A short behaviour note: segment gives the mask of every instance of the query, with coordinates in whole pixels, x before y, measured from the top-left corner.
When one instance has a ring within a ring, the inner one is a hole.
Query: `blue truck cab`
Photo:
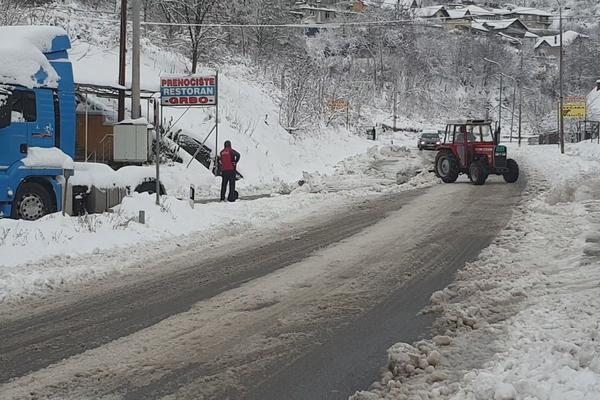
[[[67,51],[71,46],[69,38],[64,31],[46,27],[26,27],[31,29],[22,31],[31,36],[32,29],[38,39],[48,31],[47,45],[36,47],[45,57],[58,76],[58,81],[48,87],[44,83],[48,75],[42,68],[32,77],[37,84],[24,86],[0,74],[0,217],[7,217],[34,220],[47,214],[62,210],[62,197],[65,175],[69,175],[72,171],[65,171],[64,166],[40,163],[28,166],[23,162],[31,148],[51,149],[55,147],[73,159],[75,151],[76,111],[75,89],[72,66],[69,60]],[[20,29],[12,30],[9,26],[5,32],[0,27],[0,35],[19,35]],[[34,40],[31,46],[37,46]]]

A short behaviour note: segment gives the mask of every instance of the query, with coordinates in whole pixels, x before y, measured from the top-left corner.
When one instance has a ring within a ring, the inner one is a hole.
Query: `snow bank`
[[[74,169],[74,163],[71,157],[67,155],[58,148],[49,148],[29,147],[28,150],[27,157],[22,160],[23,166],[31,168],[45,168],[68,169]]]

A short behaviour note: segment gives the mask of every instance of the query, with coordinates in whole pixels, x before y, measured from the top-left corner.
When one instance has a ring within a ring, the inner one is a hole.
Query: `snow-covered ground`
[[[0,220],[0,302],[62,285],[101,277],[112,272],[126,269],[140,260],[131,251],[134,246],[138,255],[156,251],[170,239],[177,240],[183,235],[193,236],[204,244],[244,229],[272,226],[325,209],[332,210],[348,197],[399,189],[398,184],[428,184],[432,181],[427,173],[413,179],[428,161],[414,152],[415,134],[387,134],[376,142],[341,127],[315,126],[309,131],[290,133],[279,124],[281,92],[271,82],[265,81],[243,59],[213,68],[219,70],[219,95],[220,111],[218,144],[212,129],[215,123],[215,109],[163,109],[164,123],[174,132],[178,130],[207,144],[212,149],[220,150],[225,140],[230,140],[242,156],[238,168],[245,178],[237,184],[241,195],[261,193],[272,197],[249,202],[243,200],[235,204],[197,204],[193,209],[187,200],[190,184],[195,186],[197,199],[217,198],[220,182],[206,168],[187,154],[179,153],[184,162],[162,166],[161,177],[168,194],[157,208],[152,196],[133,194],[111,213],[76,218],[54,214],[35,222]],[[70,54],[76,83],[117,87],[118,49],[110,38],[116,35],[115,24],[105,16],[72,14],[71,5],[57,5],[50,8],[43,19],[64,27],[72,40]],[[186,73],[190,63],[184,56],[161,48],[145,39],[142,44],[141,87],[157,92],[162,74]],[[75,163],[76,173],[71,182],[75,184],[95,183],[99,187],[130,184],[154,175],[154,167],[125,167],[115,173],[103,165]],[[95,97],[92,102],[110,116],[115,113],[116,102]],[[145,211],[146,224],[138,223],[139,211]],[[144,115],[152,107],[142,104]],[[412,147],[412,152],[397,145]],[[291,194],[282,198],[281,193]]]
[[[0,302],[9,301],[72,284],[102,278],[112,273],[139,269],[143,258],[155,253],[173,250],[179,244],[192,241],[205,244],[252,229],[273,229],[321,212],[328,214],[364,196],[429,185],[436,181],[433,175],[428,172],[431,155],[401,146],[380,144],[367,152],[347,159],[337,165],[335,171],[328,175],[312,172],[303,174],[304,185],[291,187],[289,195],[274,194],[269,198],[231,203],[195,204],[193,209],[188,200],[179,200],[174,197],[163,197],[160,207],[154,204],[155,197],[145,194],[135,194],[129,197],[111,213],[74,217],[52,214],[36,222],[0,220]],[[398,132],[396,142],[412,143],[415,138]],[[145,212],[146,224],[138,223],[139,210]]]
[[[231,140],[234,148],[243,155],[237,169],[245,176],[238,185],[247,192],[264,192],[301,179],[304,171],[332,173],[337,162],[350,156],[364,152],[373,144],[366,139],[366,135],[360,136],[343,128],[329,127],[314,127],[313,131],[290,134],[279,122],[281,92],[271,83],[263,81],[251,68],[241,63],[234,65],[224,65],[219,68],[219,97],[220,107],[218,144],[213,130],[216,116],[214,108],[163,108],[164,123],[174,132],[180,130],[185,134],[202,142],[212,149],[220,150],[225,140]],[[92,43],[75,40],[70,55],[74,65],[75,80],[80,83],[115,86],[118,67],[118,48],[104,48]],[[145,43],[143,47],[141,76],[143,89],[158,90],[161,74],[184,73],[188,63],[182,56],[170,53],[166,54],[150,43]],[[194,160],[191,173],[186,173],[188,168],[175,168],[178,176],[186,175],[187,181],[166,182],[173,192],[180,194],[194,183],[200,196],[213,196],[217,193],[219,182],[204,173],[193,170],[204,167]],[[116,104],[104,101],[105,108],[114,109]],[[144,104],[142,112],[148,111]]]
[[[556,146],[526,146],[521,149],[510,148],[527,174],[527,188],[522,202],[515,210],[506,229],[480,257],[462,270],[453,284],[432,296],[430,311],[442,313],[435,325],[440,334],[432,340],[412,344],[399,343],[389,350],[390,372],[370,391],[355,394],[354,400],[394,399],[517,400],[600,399],[600,391],[600,257],[600,177],[597,172],[600,166],[600,145],[587,143],[567,146],[567,155],[561,156]]]

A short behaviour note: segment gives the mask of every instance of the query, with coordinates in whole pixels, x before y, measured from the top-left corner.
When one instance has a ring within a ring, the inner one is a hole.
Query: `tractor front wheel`
[[[503,174],[503,176],[504,180],[508,183],[514,183],[518,180],[519,176],[519,167],[516,161],[512,159],[508,159],[507,161],[507,165],[508,171]]]
[[[435,161],[435,172],[438,177],[441,178],[444,183],[452,183],[456,181],[459,175],[459,166],[458,161],[452,153],[448,151],[440,151],[437,155]]]
[[[477,161],[472,163],[469,169],[469,177],[472,183],[476,185],[481,185],[485,184],[489,174],[488,173],[487,165],[479,161]]]

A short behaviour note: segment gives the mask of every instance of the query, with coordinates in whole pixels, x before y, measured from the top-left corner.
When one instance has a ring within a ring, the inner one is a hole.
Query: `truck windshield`
[[[37,118],[36,96],[34,92],[29,90],[21,90],[9,91],[0,87],[0,118],[3,122],[1,127],[9,126],[12,123],[35,122]]]

